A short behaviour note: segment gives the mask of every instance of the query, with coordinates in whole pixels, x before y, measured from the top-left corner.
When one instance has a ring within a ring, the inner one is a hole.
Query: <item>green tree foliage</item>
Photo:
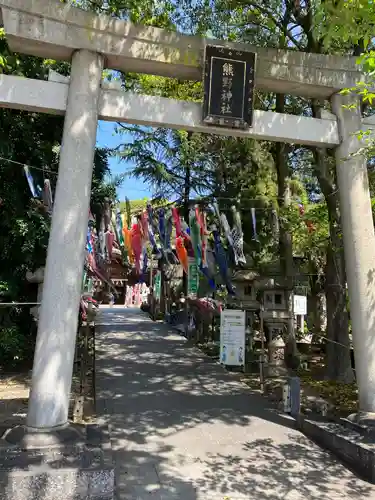
[[[125,161],[131,160],[135,165],[131,173],[142,178],[154,189],[157,196],[165,198],[180,197],[186,201],[193,195],[219,198],[222,210],[228,210],[233,201],[242,209],[247,249],[259,266],[277,257],[277,246],[269,225],[269,210],[276,208],[283,232],[288,238],[289,258],[293,247],[295,253],[304,255],[307,267],[313,276],[329,277],[326,293],[332,315],[338,321],[329,323],[328,336],[333,340],[348,342],[348,326],[345,320],[346,311],[345,278],[338,197],[332,155],[329,151],[278,145],[159,129],[154,130],[132,127],[133,141],[122,145],[117,152]],[[137,23],[268,47],[324,53],[358,54],[366,48],[370,50],[374,20],[373,3],[359,0],[327,2],[312,1],[264,0],[198,0],[181,4],[172,0],[146,0],[123,2],[119,0],[76,0],[78,6]],[[19,133],[17,150],[6,137],[16,137],[14,130],[4,129],[3,153],[23,163],[56,168],[58,156],[55,146],[61,137],[61,119],[9,111],[13,128]],[[119,76],[111,73],[107,77],[121,77],[124,88],[132,91],[199,102],[202,97],[202,84],[145,75],[128,74]],[[256,107],[260,109],[317,116],[326,104],[292,97],[256,92]],[[44,78],[49,67],[56,67],[56,63],[11,55],[4,50],[0,61],[4,72]],[[114,196],[117,179],[104,185],[106,152],[102,151],[96,155],[97,181],[93,182],[92,211],[99,214],[101,196]],[[249,209],[257,207],[257,220],[260,243],[253,242]],[[23,177],[24,199],[13,202],[23,208],[27,198],[33,218],[38,212],[28,197],[27,186]],[[331,359],[330,365],[338,365],[330,374],[337,378],[347,374],[347,358],[341,367]],[[374,69],[373,52],[369,51],[363,60],[370,75]],[[38,232],[28,250],[43,255],[37,249],[43,239]],[[44,234],[48,234],[48,228],[43,229],[44,217],[41,213],[41,222],[28,222],[33,228],[38,227]],[[24,219],[20,225],[12,219],[8,227],[16,228],[21,235],[25,232]],[[371,104],[371,93],[366,86],[358,91]],[[304,202],[306,213],[302,218],[298,211],[298,201]],[[315,230],[309,232],[306,223],[307,218],[314,224]],[[26,262],[38,262],[37,257],[31,253]],[[21,130],[29,135],[22,143]],[[11,205],[4,187],[4,200]],[[59,125],[52,130],[51,124],[54,119]],[[16,128],[16,116],[21,124]],[[68,71],[67,64],[60,69]]]
[[[131,214],[137,214],[142,211],[146,209],[147,205],[147,204],[150,200],[146,197],[142,199],[132,200],[129,201]],[[122,200],[119,204],[119,208],[122,213],[126,213],[126,202]]]
[[[272,211],[277,205],[276,173],[273,159],[270,153],[268,143],[230,137],[211,135],[201,137],[205,144],[206,163],[214,165],[212,169],[206,173],[210,188],[208,193],[210,198],[217,200],[220,208],[231,223],[232,213],[231,208],[234,204],[241,211],[244,236],[244,249],[255,265],[260,266],[275,260],[276,256],[277,243],[272,228]],[[254,233],[251,212],[251,208],[255,208],[258,242],[254,237]]]
[[[284,264],[284,271],[290,280],[293,273],[291,262],[292,249],[307,256],[308,268],[318,282],[323,283],[326,269],[329,275],[330,288],[326,288],[327,299],[330,297],[328,314],[337,319],[329,324],[328,336],[333,340],[348,344],[348,330],[345,288],[346,281],[343,256],[340,215],[334,166],[331,153],[323,150],[299,148],[282,145],[267,145],[268,150],[273,156],[274,168],[277,172],[277,190],[267,197],[267,204],[277,203],[281,225],[280,251]],[[244,42],[260,46],[325,53],[329,50],[340,54],[358,52],[359,40],[340,37],[328,46],[319,26],[329,19],[335,24],[332,11],[328,14],[328,6],[333,2],[292,2],[288,0],[256,1],[216,0],[212,2],[199,0],[183,8],[170,11],[171,24],[188,33],[199,33],[223,39]],[[225,161],[226,182],[220,193],[222,199],[239,198],[243,204],[246,198],[244,189],[248,189],[247,198],[255,190],[241,181],[242,175],[248,180],[247,163],[245,157],[238,154],[242,147],[240,140],[207,137],[201,140],[205,143],[206,156],[211,161],[206,171],[213,188],[211,192],[217,194],[218,185],[214,165],[218,171],[223,170],[223,157]],[[199,100],[202,89],[198,83],[191,92],[192,87],[183,82],[155,77],[143,76],[134,79],[130,78],[125,86],[141,92],[189,100]],[[256,92],[256,107],[261,109],[317,116],[325,104],[299,98]],[[168,159],[161,170],[159,160],[147,158],[133,147],[133,153],[140,158],[134,173],[160,185],[164,182],[177,182],[173,175],[175,169]],[[315,218],[319,215],[321,219],[315,232],[306,234],[306,226],[297,222],[295,208],[298,196],[293,196],[293,186],[296,180],[305,182],[309,204],[319,203],[318,207],[307,207],[306,212]],[[331,359],[328,364],[334,366],[331,376],[350,379],[347,356],[341,367]],[[265,260],[272,255],[273,245],[262,242],[262,247],[254,255],[261,256],[260,261]],[[250,179],[256,184],[261,183],[262,173]],[[328,211],[324,212],[321,195],[325,198]],[[330,239],[323,236],[327,228],[328,219]],[[306,163],[309,163],[309,172],[306,176]],[[340,8],[341,2],[335,2],[336,8]],[[205,186],[206,194],[211,190]],[[361,16],[363,24],[366,16]],[[260,227],[263,223],[260,216]],[[329,258],[327,262],[325,250]]]
[[[75,5],[99,14],[105,14],[110,16],[128,20],[135,24],[141,24],[147,26],[155,26],[164,28],[173,29],[174,25],[172,20],[176,7],[173,1],[167,0],[163,0],[163,2],[158,2],[154,0],[128,0],[125,2],[121,0],[59,0],[63,3]]]
[[[328,49],[333,46],[340,47],[344,45],[351,46],[360,44],[364,51],[370,46],[374,35],[375,11],[375,6],[373,1],[359,0],[339,0],[337,1],[328,1],[316,2],[314,20],[314,27],[315,37],[324,40],[324,46]]]
[[[204,142],[199,134],[193,134],[183,131],[173,131],[161,128],[155,129],[136,127],[131,128],[133,140],[120,146],[116,152],[119,157],[126,162],[131,161],[135,166],[127,172],[132,176],[143,179],[152,189],[154,199],[164,199],[188,198],[194,193],[203,195],[211,186],[207,180],[211,166],[203,147]],[[118,127],[119,132],[129,132],[129,127]]]
[[[365,73],[366,78],[356,86],[342,91],[342,93],[353,93],[358,95],[362,102],[362,109],[364,114],[373,114],[375,101],[375,41],[374,37],[375,15],[375,5],[373,1],[351,0],[347,2],[342,1],[336,2],[322,2],[317,9],[316,15],[315,32],[321,39],[325,50],[333,50],[348,46],[357,57],[357,62]],[[371,161],[375,154],[375,142],[371,131],[359,131],[358,137],[362,142],[363,146],[360,151]]]
[[[1,263],[0,270],[0,296],[2,302],[19,301],[36,301],[36,291],[24,280],[27,269],[34,270],[44,263],[46,246],[48,241],[49,225],[48,218],[40,203],[31,197],[22,164],[33,165],[32,173],[36,184],[43,185],[43,169],[49,169],[48,175],[54,183],[58,159],[56,148],[60,140],[63,121],[61,117],[42,115],[11,110],[2,110],[0,117],[0,231],[3,236],[0,240]],[[29,312],[29,307],[0,308],[0,363],[10,363],[16,358],[22,359],[26,356],[32,346],[35,333],[35,326]],[[0,34],[0,60],[3,73],[44,79],[48,71],[47,65],[40,59],[9,53],[3,30]]]
[[[45,178],[49,178],[53,190],[56,185],[60,145],[62,135],[63,117],[3,109],[0,115],[0,229],[2,236],[0,243],[1,260],[0,269],[0,302],[36,302],[36,287],[26,282],[26,274],[28,270],[34,271],[45,263],[50,224],[50,220],[41,202],[31,196],[23,166],[29,166],[36,185],[42,186]],[[31,362],[36,330],[36,326],[29,312],[30,306],[0,307],[0,365],[9,365],[16,362]],[[46,79],[50,68],[65,74],[69,73],[69,65],[11,53],[8,49],[3,31],[0,31],[0,64],[3,73],[41,79]],[[107,179],[109,172],[107,150],[97,150],[95,155],[91,207],[95,214],[99,214],[104,197],[116,198],[116,188],[123,179]]]
[[[229,38],[229,33],[234,33],[232,39],[284,49],[323,53],[327,52],[323,37],[317,29],[319,4],[315,2],[290,2],[286,0],[275,0],[271,2],[249,0],[245,3],[234,1],[219,0],[214,3],[213,14],[215,18],[216,36],[220,36],[220,29],[224,30],[224,37]],[[292,175],[304,175],[306,160],[310,163],[314,176],[318,181],[319,188],[327,202],[330,237],[327,247],[328,257],[326,270],[330,287],[325,289],[327,297],[328,317],[333,319],[328,322],[328,338],[349,346],[348,322],[347,318],[346,281],[341,233],[340,213],[333,158],[330,152],[323,150],[302,148],[303,152],[287,146],[275,146],[275,165],[278,170],[279,202],[285,205],[285,200],[290,200],[290,183],[288,179]],[[270,94],[261,94],[258,99],[261,107],[283,112],[319,116],[320,110],[326,104],[288,96],[274,96]],[[353,376],[350,369],[350,362],[347,349],[338,356],[334,352],[328,361],[331,377],[349,381]],[[347,41],[331,45],[330,50],[340,53],[352,53],[359,49]],[[281,231],[281,257],[290,259],[290,250],[291,234],[287,232],[283,234],[287,237],[285,242]],[[310,252],[306,247],[306,254],[315,254],[314,248]],[[313,261],[320,255],[319,250]],[[315,270],[320,273],[322,266]],[[233,27],[232,19],[237,19]],[[287,247],[288,253],[284,254]]]
[[[104,200],[108,200],[113,204],[117,202],[117,190],[123,183],[125,178],[124,174],[113,176],[110,173],[108,160],[111,153],[108,149],[100,148],[96,148],[95,152],[93,173],[91,189],[91,196],[90,205],[91,211],[97,222],[97,230],[100,230],[100,223],[104,210]]]

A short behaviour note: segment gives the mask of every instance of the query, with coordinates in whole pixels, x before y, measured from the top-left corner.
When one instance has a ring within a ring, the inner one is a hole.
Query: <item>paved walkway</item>
[[[116,308],[101,310],[101,328],[98,334],[97,373],[97,387],[99,403],[110,423],[112,444],[115,451],[117,492],[117,500],[337,500],[363,500],[375,498],[375,487],[359,479],[334,459],[294,429],[289,420],[266,408],[265,400],[251,391],[223,369],[201,354],[199,350],[187,346],[185,340],[160,323],[154,323],[139,311]]]

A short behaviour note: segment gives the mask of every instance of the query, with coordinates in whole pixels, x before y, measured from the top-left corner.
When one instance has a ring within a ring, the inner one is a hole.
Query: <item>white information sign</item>
[[[234,366],[240,366],[245,364],[245,319],[246,315],[245,311],[235,310],[227,310],[229,309],[221,311],[220,338],[220,362],[225,365]]]
[[[307,313],[307,297],[305,296],[298,295],[294,295],[294,315],[306,315]]]

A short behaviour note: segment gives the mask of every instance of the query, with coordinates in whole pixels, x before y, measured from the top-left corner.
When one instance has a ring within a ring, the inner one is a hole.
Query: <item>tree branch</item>
[[[303,46],[295,37],[288,28],[282,21],[275,18],[271,10],[266,7],[259,4],[257,2],[251,1],[250,6],[254,7],[264,14],[283,32],[284,36],[288,37],[293,44],[300,50],[303,51]]]

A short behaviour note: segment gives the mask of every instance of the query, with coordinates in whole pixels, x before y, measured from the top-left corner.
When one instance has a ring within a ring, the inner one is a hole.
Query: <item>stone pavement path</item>
[[[253,393],[232,375],[206,357],[197,349],[188,346],[184,339],[160,323],[154,323],[138,310],[128,310],[115,307],[101,310],[96,367],[99,410],[109,421],[113,448],[115,452],[117,500],[337,500],[358,500],[375,499],[375,487],[359,479],[345,467],[294,429],[291,421],[269,408],[263,398]]]

